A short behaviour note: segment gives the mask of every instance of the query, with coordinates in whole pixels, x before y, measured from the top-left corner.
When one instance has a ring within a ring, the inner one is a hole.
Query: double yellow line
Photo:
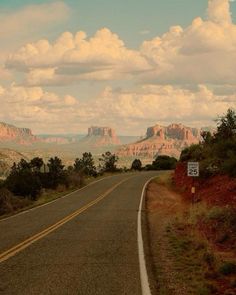
[[[8,250],[0,254],[0,263],[6,260],[20,252],[35,242],[41,239],[57,229],[85,211],[96,204],[107,196],[121,184],[126,181],[132,177],[130,177],[126,179],[121,181],[120,182],[113,186],[103,194],[94,200],[83,207],[77,210],[73,213],[62,219],[61,220],[42,231],[34,235],[20,243],[14,246]]]

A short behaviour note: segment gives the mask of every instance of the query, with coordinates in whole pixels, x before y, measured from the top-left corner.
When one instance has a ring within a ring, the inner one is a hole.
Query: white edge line
[[[0,218],[0,222],[11,219],[18,216],[22,215],[26,213],[37,209],[48,205],[58,201],[61,199],[63,199],[69,196],[82,190],[83,190],[88,187],[105,179],[112,178],[110,177],[119,176],[117,175],[110,175],[112,176],[107,176],[98,180],[92,182],[88,184],[83,187],[72,192],[61,197],[59,197],[49,202],[45,203],[41,205],[36,206],[27,210],[25,210],[21,212],[15,214],[11,216],[1,219]]]
[[[158,176],[154,176],[146,182],[143,188],[141,198],[139,207],[137,225],[137,233],[138,247],[139,265],[140,271],[141,287],[142,291],[142,295],[151,295],[150,285],[149,284],[147,271],[145,258],[143,241],[142,232],[141,221],[142,209],[144,197],[146,190],[147,186],[150,182],[152,180]]]

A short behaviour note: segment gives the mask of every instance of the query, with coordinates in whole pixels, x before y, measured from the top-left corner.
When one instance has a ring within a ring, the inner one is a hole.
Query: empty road
[[[137,239],[137,218],[141,195],[145,182],[158,173],[148,172],[147,173],[125,174],[116,175],[99,181],[54,202],[23,213],[7,219],[0,221],[0,294],[7,294],[11,295],[20,294],[69,294],[94,295],[98,294],[107,295],[118,294],[116,295],[126,294],[131,295],[142,294],[140,276],[139,253]]]

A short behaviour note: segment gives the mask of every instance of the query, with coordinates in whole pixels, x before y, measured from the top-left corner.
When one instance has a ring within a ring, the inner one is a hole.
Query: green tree
[[[226,139],[230,139],[236,136],[236,114],[234,110],[232,109],[228,109],[227,113],[218,119],[217,122],[218,127],[217,128],[217,132],[215,136],[217,140]]]
[[[40,193],[42,186],[40,178],[32,172],[31,168],[30,163],[29,163],[23,159],[21,159],[21,160],[18,164],[14,163],[13,165],[10,173],[6,180],[5,184],[8,189],[14,194],[17,196],[29,197],[33,200],[35,200]]]
[[[61,159],[57,157],[53,157],[55,158],[50,158],[47,165],[49,169],[49,172],[47,176],[46,174],[47,180],[46,178],[45,186],[51,188],[55,189],[59,184],[67,185],[67,176],[64,170],[64,166]]]
[[[173,157],[170,157],[166,155],[160,155],[153,161],[152,165],[154,170],[170,170],[175,169],[177,161],[177,159]]]
[[[99,160],[101,164],[102,170],[108,172],[113,172],[117,171],[117,169],[116,162],[117,164],[119,157],[114,154],[113,154],[109,151],[105,152],[107,153],[102,154],[102,156]]]
[[[78,157],[75,161],[74,166],[75,171],[84,173],[85,175],[92,176],[96,176],[97,172],[96,173],[96,168],[95,166],[93,157],[91,153],[89,152],[90,153],[85,152],[80,160]]]
[[[43,159],[38,157],[33,158],[30,162],[30,167],[34,170],[32,171],[39,172],[40,172],[40,170],[44,164]]]
[[[131,169],[134,170],[140,170],[138,171],[142,170],[142,163],[140,159],[136,159],[132,162]]]
[[[205,153],[204,146],[200,144],[194,144],[186,148],[181,152],[180,159],[181,162],[184,162],[192,160],[193,161],[200,161],[204,159],[205,157]]]

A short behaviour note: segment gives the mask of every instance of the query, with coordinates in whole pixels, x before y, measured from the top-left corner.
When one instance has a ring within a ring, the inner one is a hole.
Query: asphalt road
[[[49,204],[2,221],[0,221],[0,294],[7,294],[11,295],[18,294],[65,294],[98,295],[126,294],[131,295],[142,294],[140,279],[137,238],[137,216],[142,190],[145,182],[157,173],[148,172],[131,175],[127,174],[118,175],[104,179],[66,197]],[[27,244],[21,243],[52,226],[54,224],[58,224],[57,228],[51,230],[37,240]],[[1,260],[1,254],[15,247],[10,257],[3,255]],[[65,224],[60,224],[60,220],[64,220]],[[72,215],[76,210],[78,214]],[[67,216],[72,216],[67,220]]]

